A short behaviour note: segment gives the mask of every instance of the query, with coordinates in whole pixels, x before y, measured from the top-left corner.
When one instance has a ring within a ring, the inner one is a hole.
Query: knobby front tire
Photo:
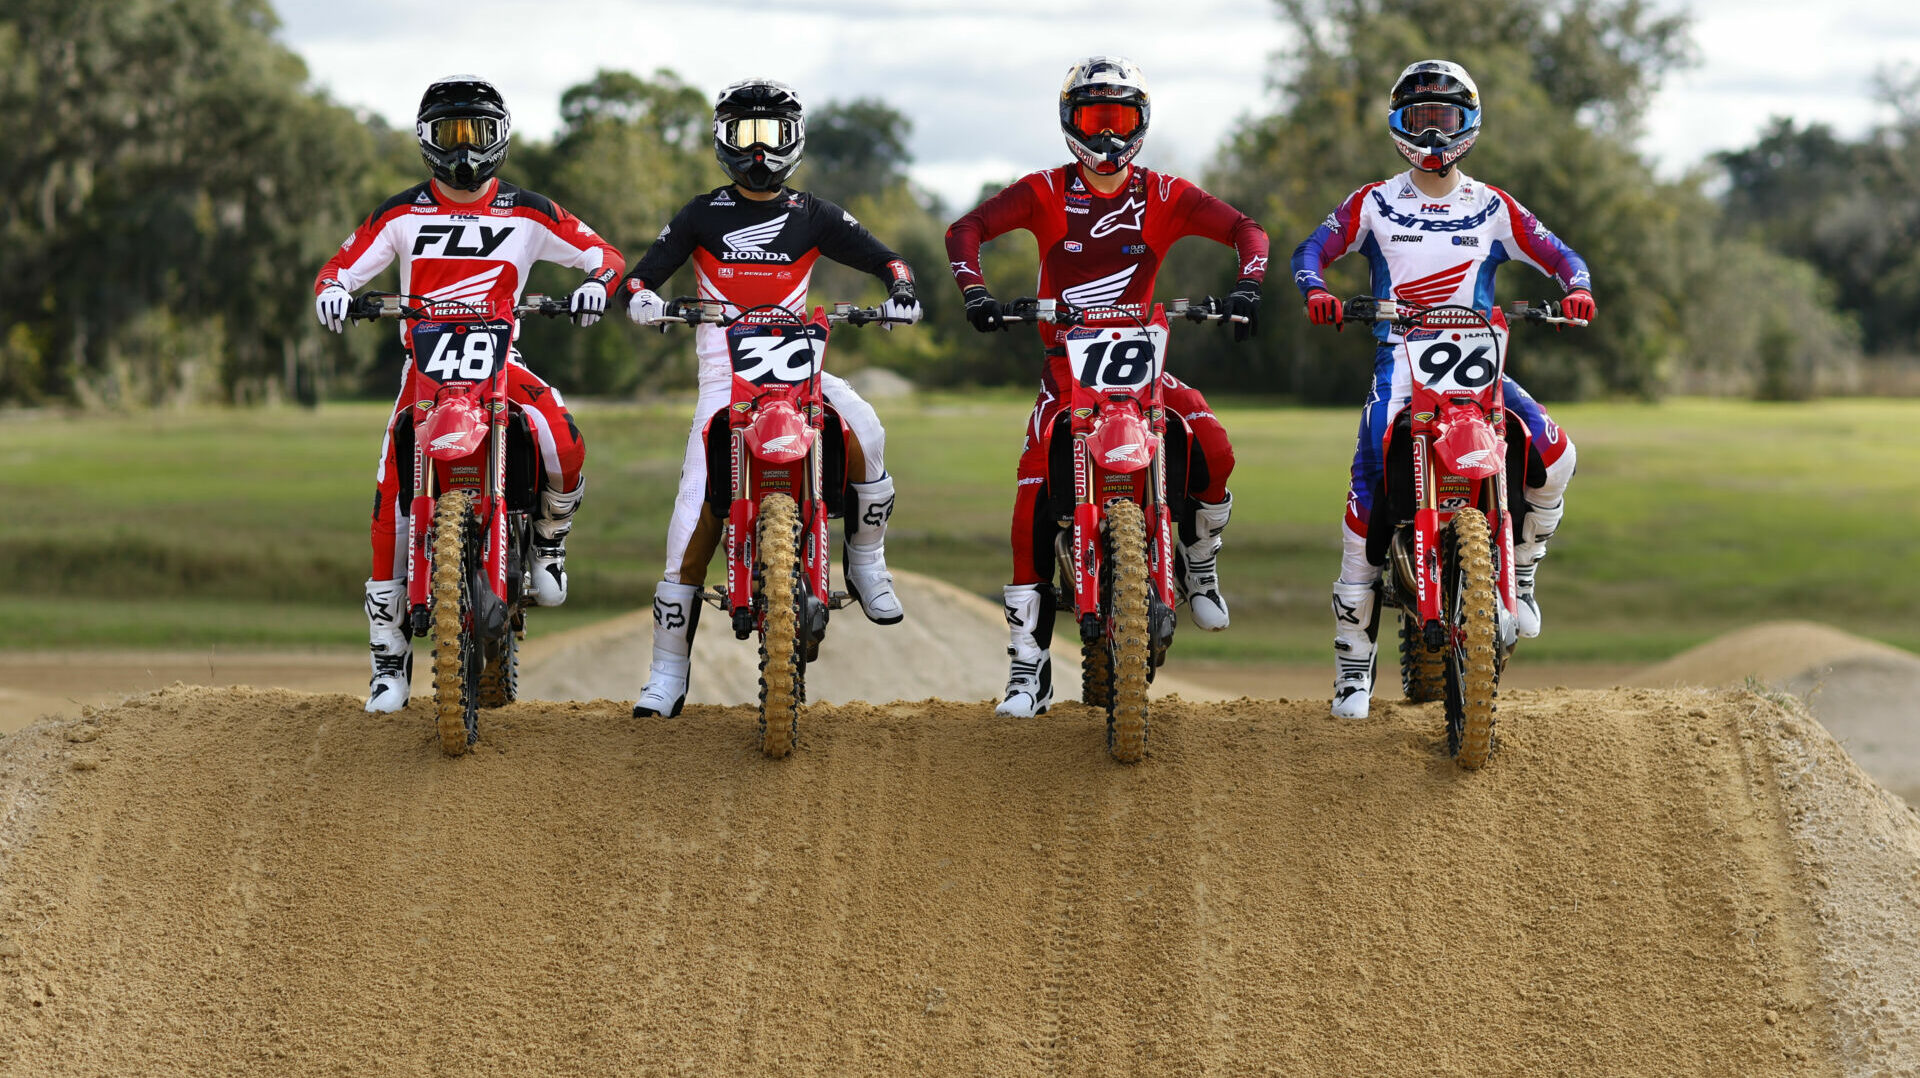
[[[772,759],[788,756],[797,737],[798,708],[804,693],[800,660],[799,621],[801,586],[799,556],[800,534],[798,509],[793,499],[784,494],[770,494],[760,504],[757,535],[758,569],[766,607],[760,654],[760,718],[763,753]]]
[[[1111,667],[1111,689],[1108,705],[1108,745],[1114,760],[1125,763],[1137,763],[1145,756],[1148,729],[1147,679],[1150,671],[1148,616],[1148,581],[1144,516],[1139,504],[1121,499],[1110,504],[1106,516],[1109,576],[1109,602],[1113,622],[1109,648]]]
[[[471,494],[466,490],[442,493],[436,504],[433,529],[432,604],[435,703],[437,727],[443,752],[451,756],[463,755],[477,739],[477,665],[480,661],[478,642],[470,614],[471,602],[466,558],[471,518]]]
[[[1449,753],[1462,768],[1474,769],[1485,766],[1492,750],[1499,671],[1497,652],[1497,613],[1500,601],[1493,566],[1491,531],[1486,517],[1477,509],[1462,509],[1452,519],[1444,536],[1444,580],[1447,622],[1454,638],[1446,652],[1445,686]]]

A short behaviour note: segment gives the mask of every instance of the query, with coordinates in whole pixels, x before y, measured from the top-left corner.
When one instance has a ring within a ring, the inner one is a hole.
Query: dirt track
[[[38,726],[0,745],[0,1074],[70,1074],[1842,1074],[1836,1039],[1900,1027],[1838,1020],[1812,875],[1847,876],[1803,847],[1770,706],[1749,695],[1631,691],[1511,694],[1493,768],[1465,775],[1443,758],[1434,708],[1392,705],[1364,724],[1326,719],[1323,702],[1159,705],[1148,763],[1123,769],[1103,758],[1095,716],[1075,705],[1033,722],[992,719],[987,705],[932,702],[809,709],[796,757],[776,764],[751,752],[751,711],[699,706],[679,720],[632,721],[623,703],[517,705],[491,718],[479,753],[457,761],[438,755],[424,710],[370,718],[348,696],[176,688],[76,722]],[[1895,900],[1888,929],[1912,922]]]

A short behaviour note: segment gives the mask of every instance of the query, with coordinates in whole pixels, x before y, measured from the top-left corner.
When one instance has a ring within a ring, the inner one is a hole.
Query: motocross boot
[[[1183,570],[1180,580],[1195,626],[1207,631],[1221,631],[1229,626],[1229,608],[1220,592],[1217,574],[1217,556],[1222,544],[1222,534],[1231,514],[1232,497],[1229,491],[1221,503],[1195,502],[1194,526],[1196,541],[1181,548]]]
[[[1053,694],[1050,652],[1037,637],[1046,636],[1050,644],[1051,597],[1044,594],[1047,584],[1008,585],[1004,589],[1006,619],[1010,634],[1010,676],[1003,701],[996,708],[996,715],[1029,718],[1045,713],[1051,705]]]
[[[849,591],[870,621],[886,626],[903,621],[904,611],[894,591],[893,581],[885,563],[885,535],[895,501],[894,483],[890,475],[883,475],[879,480],[849,484],[854,498],[847,512],[847,532],[844,550],[843,573]]]
[[[568,590],[565,542],[584,491],[584,476],[571,492],[562,493],[547,487],[541,491],[541,514],[534,522],[532,571],[535,605],[542,607],[558,607],[566,601]]]
[[[372,674],[365,711],[375,713],[394,712],[406,707],[410,694],[412,649],[410,640],[402,627],[407,605],[407,586],[404,580],[367,580],[365,586],[365,607],[368,618]]]
[[[689,681],[691,649],[701,609],[698,586],[661,581],[657,584],[653,604],[654,626],[650,674],[632,709],[633,717],[677,717],[683,710]]]
[[[1379,614],[1377,581],[1355,583],[1342,580],[1333,584],[1332,607],[1336,620],[1336,680],[1331,710],[1335,717],[1357,719],[1368,718],[1375,673]]]
[[[1514,546],[1514,577],[1517,606],[1518,634],[1524,638],[1536,638],[1541,634],[1542,618],[1535,591],[1537,563],[1544,558],[1548,543],[1556,532],[1564,512],[1564,499],[1548,509],[1529,505]]]

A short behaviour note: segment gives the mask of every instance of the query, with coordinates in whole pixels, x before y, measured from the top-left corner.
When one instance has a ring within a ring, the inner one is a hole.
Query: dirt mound
[[[1388,705],[1362,724],[1329,720],[1323,702],[1162,703],[1145,765],[1120,768],[1103,755],[1098,715],[1075,704],[1035,721],[997,720],[984,704],[907,703],[810,707],[793,759],[759,758],[749,708],[692,707],[680,720],[630,720],[624,701],[515,705],[491,716],[480,751],[455,761],[439,755],[424,704],[394,716],[366,716],[350,696],[177,688],[0,742],[0,1074],[965,1074],[1843,1074],[1833,1044],[1899,1031],[1896,1021],[1835,991],[1819,881],[1853,887],[1839,854],[1809,852],[1805,815],[1853,840],[1846,806],[1873,790],[1858,774],[1821,763],[1831,798],[1817,814],[1797,800],[1817,723],[1782,741],[1780,712],[1752,695],[1623,691],[1510,693],[1493,767],[1467,775],[1444,759],[1435,706]],[[1889,813],[1865,890],[1885,915],[1873,931],[1912,933],[1920,843]],[[1892,960],[1912,958],[1889,938],[1879,954],[1853,953],[1856,985]],[[1915,1066],[1914,1046],[1903,1040],[1880,1060]]]
[[[1920,656],[1820,624],[1798,620],[1766,623],[1723,636],[1637,674],[1634,683],[1658,687],[1680,686],[1739,687],[1749,680],[1799,697],[1817,719],[1844,743],[1860,765],[1890,791],[1920,805]]]

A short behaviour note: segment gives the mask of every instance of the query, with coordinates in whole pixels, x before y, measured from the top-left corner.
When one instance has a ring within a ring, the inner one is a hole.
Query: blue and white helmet
[[[1397,150],[1418,170],[1444,174],[1471,149],[1481,129],[1481,104],[1476,84],[1461,64],[1435,58],[1411,64],[1395,79],[1387,122]]]

